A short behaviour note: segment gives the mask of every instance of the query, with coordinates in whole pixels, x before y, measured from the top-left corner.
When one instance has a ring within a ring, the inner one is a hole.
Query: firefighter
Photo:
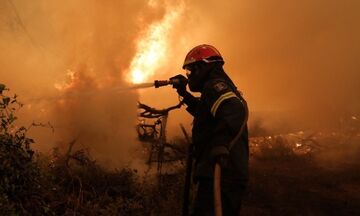
[[[245,189],[248,179],[248,160],[249,156],[248,137],[248,133],[246,124],[247,116],[247,107],[246,102],[232,81],[223,69],[224,60],[218,50],[214,46],[204,44],[195,47],[187,54],[184,62],[183,67],[187,72],[188,79],[181,74],[171,78],[181,80],[178,84],[173,85],[187,106],[186,110],[194,117],[192,132],[192,139],[194,146],[194,151],[195,167],[193,175],[194,181],[197,185],[197,191],[193,211],[194,216],[206,216],[214,215],[214,193],[213,189],[214,173],[214,167],[217,162],[221,167],[221,190],[222,212],[225,216],[239,215],[241,204],[241,199]],[[185,89],[188,83],[191,92],[197,92],[201,93],[200,97],[195,97]],[[231,147],[232,140],[234,144]],[[236,136],[238,139],[234,140]]]

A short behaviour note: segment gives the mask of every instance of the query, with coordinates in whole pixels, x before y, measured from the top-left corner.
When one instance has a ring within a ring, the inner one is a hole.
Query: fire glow
[[[178,20],[184,9],[184,5],[182,1],[180,5],[179,3],[176,7],[167,7],[167,11],[162,20],[158,22],[151,24],[148,28],[143,37],[141,37],[137,43],[136,53],[131,62],[127,75],[126,79],[131,83],[138,84],[147,81],[149,77],[155,74],[158,69],[164,65],[169,48],[169,35],[175,22]]]

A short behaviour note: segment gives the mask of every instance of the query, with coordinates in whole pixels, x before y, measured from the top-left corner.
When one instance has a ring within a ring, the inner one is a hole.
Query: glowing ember
[[[176,8],[170,7],[167,8],[167,12],[162,20],[149,26],[143,37],[138,41],[137,46],[137,51],[134,57],[131,62],[128,73],[126,78],[129,82],[137,84],[148,80],[165,62],[165,58],[168,53],[169,33],[181,14],[184,9],[184,4],[179,4]]]

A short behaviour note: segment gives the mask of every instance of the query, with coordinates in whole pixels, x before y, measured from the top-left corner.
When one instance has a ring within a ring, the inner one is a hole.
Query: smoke
[[[355,123],[359,134],[360,99],[360,93],[358,85],[360,78],[360,31],[358,27],[360,23],[360,2],[355,0],[338,1],[332,0],[318,0],[290,1],[282,0],[268,1],[264,0],[248,1],[230,1],[220,2],[210,0],[205,4],[196,0],[189,9],[189,13],[197,16],[198,22],[184,31],[200,34],[205,31],[203,42],[210,43],[218,47],[225,59],[225,70],[243,92],[248,102],[250,110],[250,127],[260,122],[260,126],[271,134],[284,133],[297,130],[324,131],[334,131],[340,134],[346,134],[343,128]],[[360,161],[356,155],[359,150],[356,144],[358,139],[354,137],[346,144],[346,135],[340,135],[340,139],[332,138],[321,143],[325,147],[319,155],[321,164],[337,164],[342,167],[342,161]],[[250,129],[250,135],[255,132]]]
[[[136,140],[135,124],[137,123],[137,101],[139,96],[136,91],[112,91],[116,89],[125,89],[129,87],[128,83],[124,81],[125,73],[135,52],[135,39],[143,29],[162,17],[164,10],[160,7],[155,8],[146,1],[108,1],[104,2],[83,0],[79,1],[64,1],[60,2],[40,0],[31,2],[17,0],[0,1],[0,57],[1,67],[0,72],[1,82],[6,84],[12,91],[20,96],[19,100],[25,103],[25,107],[19,113],[22,124],[28,125],[32,122],[50,122],[54,127],[54,134],[48,128],[32,128],[31,134],[37,141],[35,148],[48,153],[54,147],[66,149],[71,141],[76,139],[75,148],[87,148],[95,158],[111,167],[116,167],[131,163],[139,146]]]
[[[305,127],[315,127],[334,126],[341,116],[360,115],[360,104],[358,86],[360,65],[358,59],[360,55],[360,31],[358,27],[360,23],[360,16],[358,12],[360,5],[359,1],[353,0],[342,1],[326,0],[287,1],[283,0],[269,1],[260,0],[256,1],[223,2],[219,5],[217,1],[207,1],[207,5],[196,1],[192,7],[193,14],[197,14],[199,21],[195,32],[201,32],[203,22],[206,30],[211,32],[204,39],[218,47],[225,57],[225,66],[226,70],[244,92],[252,111],[264,114],[264,121],[273,121],[265,124],[269,127],[278,128],[273,120],[281,119],[293,122],[293,126],[300,124]]]
[[[181,68],[186,53],[197,44],[208,43],[217,47],[225,58],[225,69],[247,99],[251,113],[249,123],[260,122],[267,130],[276,131],[304,128],[336,128],[340,118],[351,116],[360,117],[360,94],[358,90],[360,45],[359,12],[360,2],[355,0],[338,1],[332,0],[319,0],[289,1],[283,0],[229,1],[223,2],[213,1],[175,1],[171,4],[166,1],[121,1],[67,0],[59,2],[42,0],[29,1],[19,0],[0,1],[0,80],[21,96],[27,105],[21,114],[24,121],[51,121],[55,127],[55,134],[39,128],[35,133],[40,141],[39,148],[46,151],[52,148],[54,143],[65,143],[78,137],[78,144],[89,146],[102,157],[121,162],[135,143],[136,136],[133,126],[136,122],[136,100],[140,101],[153,107],[162,108],[177,104],[178,100],[176,93],[169,88],[132,91],[125,93],[115,93],[110,90],[117,87],[126,88],[130,85],[123,81],[139,48],[138,43],[152,24],[161,22],[166,15],[178,6],[183,7],[181,15],[165,32],[168,47],[165,61],[161,61],[144,82],[150,82],[155,79],[165,79],[183,72]],[[191,118],[185,110],[170,112],[168,133],[178,136],[181,132],[178,126],[180,122],[190,127]]]
[[[307,129],[320,130],[325,129],[336,130],[339,126],[341,119],[360,116],[360,94],[358,90],[357,83],[360,77],[360,65],[358,59],[360,55],[360,31],[357,27],[360,23],[360,16],[357,11],[360,7],[360,3],[354,0],[342,1],[308,0],[299,2],[279,0],[269,2],[264,0],[252,1],[235,1],[219,2],[210,0],[205,4],[201,1],[186,1],[186,8],[180,24],[177,25],[172,33],[174,36],[170,42],[173,54],[168,56],[168,62],[161,71],[169,72],[155,74],[153,79],[164,79],[180,73],[184,74],[181,68],[185,55],[190,49],[199,44],[206,43],[212,44],[219,49],[225,60],[225,70],[243,93],[248,102],[250,110],[250,126],[260,122],[262,127],[271,133],[277,133]],[[157,107],[164,107],[178,103],[176,94],[168,89],[140,91],[141,100]],[[178,122],[182,122],[191,127],[191,119],[186,112],[178,111],[170,115],[170,133],[174,131],[179,134]],[[161,96],[161,101],[155,100]]]

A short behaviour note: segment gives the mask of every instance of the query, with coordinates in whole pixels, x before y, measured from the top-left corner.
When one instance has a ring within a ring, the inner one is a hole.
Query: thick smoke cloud
[[[137,92],[116,93],[110,91],[114,86],[126,87],[123,77],[136,51],[136,42],[143,31],[152,23],[161,20],[164,15],[167,1],[87,1],[55,1],[35,0],[30,3],[24,0],[0,1],[0,80],[25,99],[22,120],[51,121],[56,129],[55,135],[38,128],[34,133],[40,137],[40,148],[47,150],[52,148],[54,144],[44,144],[51,141],[65,144],[78,136],[78,143],[91,146],[98,154],[105,157],[112,152],[115,159],[121,164],[124,153],[134,144],[136,136],[132,125],[136,124],[136,103],[138,99],[151,106],[163,108],[177,103],[177,96],[171,88],[141,90]],[[169,42],[170,52],[167,57],[167,62],[151,79],[165,79],[182,72],[181,67],[184,56],[193,46],[203,43],[209,43],[218,47],[225,59],[225,69],[243,92],[248,101],[251,110],[250,123],[255,123],[260,117],[267,130],[280,131],[304,128],[335,128],[341,118],[360,115],[360,94],[358,90],[360,46],[360,2],[356,0],[337,1],[333,0],[315,0],[293,1],[280,0],[232,1],[196,1],[185,1],[185,10],[179,21],[171,29]],[[169,133],[176,136],[181,133],[177,125],[181,122],[190,127],[192,118],[182,110],[170,114]],[[126,140],[130,143],[123,148],[118,146]],[[61,90],[54,88],[55,83]],[[68,74],[74,74],[69,79]]]
[[[220,4],[216,1],[209,1],[205,4],[199,0],[191,6],[192,10],[191,14],[197,14],[199,21],[193,26],[196,34],[201,34],[202,25],[206,30],[205,39],[219,47],[227,61],[225,67],[238,84],[239,88],[243,90],[254,114],[263,113],[266,120],[285,119],[305,127],[315,127],[334,126],[341,116],[360,115],[360,94],[358,90],[358,80],[360,80],[360,67],[359,63],[360,49],[360,17],[358,12],[360,8],[360,2],[355,0],[340,1],[330,0],[318,0],[292,1],[278,0],[272,1],[258,0],[256,1],[225,1]],[[277,128],[273,121],[268,123],[268,127]]]
[[[161,7],[155,8],[148,5],[146,1],[108,1],[104,2],[94,1],[51,1],[39,0],[30,2],[13,0],[0,2],[0,42],[1,82],[6,84],[13,92],[20,95],[20,100],[26,104],[19,114],[23,124],[29,124],[33,121],[38,122],[49,122],[54,126],[55,132],[44,128],[33,128],[30,133],[37,141],[35,148],[48,152],[55,146],[66,149],[68,145],[72,140],[76,139],[75,148],[88,148],[94,157],[112,167],[127,164],[133,157],[132,152],[136,151],[137,142],[134,127],[137,122],[136,111],[138,96],[137,91],[113,91],[114,88],[125,88],[130,85],[123,80],[124,74],[134,53],[135,39],[141,30],[162,17],[163,11]]]

